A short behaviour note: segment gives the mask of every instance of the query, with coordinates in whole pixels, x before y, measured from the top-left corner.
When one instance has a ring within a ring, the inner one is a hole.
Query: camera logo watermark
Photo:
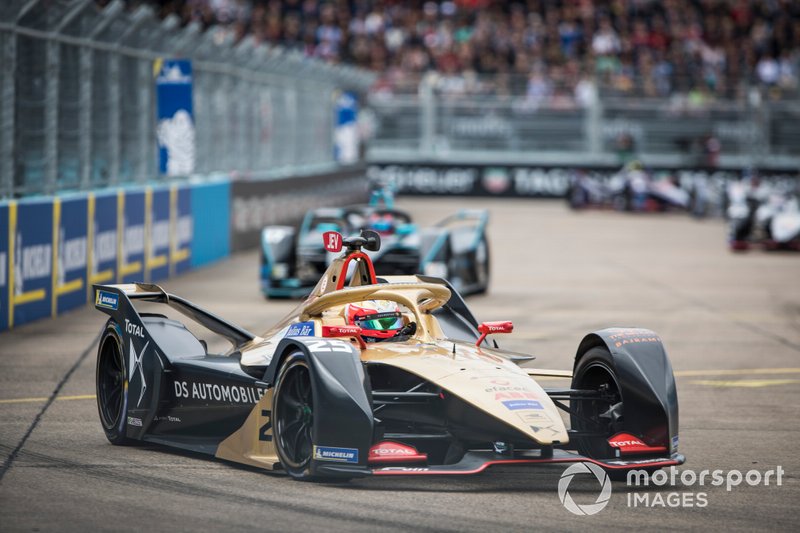
[[[627,473],[626,503],[629,508],[668,508],[707,507],[709,499],[706,487],[725,487],[726,492],[730,492],[735,488],[741,486],[782,486],[785,470],[780,466],[766,471],[752,470],[745,471],[733,470],[726,471],[705,469],[700,471],[689,469],[679,470],[673,466],[666,469],[650,472],[643,470],[632,470]],[[596,514],[603,510],[609,503],[612,491],[611,481],[606,472],[599,466],[592,463],[574,463],[563,472],[558,485],[558,494],[561,502],[567,510],[576,515],[583,516]],[[568,490],[572,479],[578,474],[592,474],[600,484],[600,493],[595,503],[580,505],[573,500]],[[664,487],[664,491],[636,491],[635,487]]]
[[[577,515],[593,515],[598,513],[604,509],[608,503],[612,492],[611,480],[602,468],[592,463],[575,463],[570,466],[563,472],[558,485],[558,494],[561,502],[567,510]],[[600,484],[601,488],[600,493],[596,500],[593,504],[578,505],[571,496],[568,489],[573,477],[577,474],[593,474]]]

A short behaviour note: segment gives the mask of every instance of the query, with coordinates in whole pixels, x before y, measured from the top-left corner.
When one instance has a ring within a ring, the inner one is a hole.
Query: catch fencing
[[[154,63],[163,58],[189,58],[193,66],[196,145],[196,174],[206,175],[217,172],[252,177],[282,177],[330,171],[338,166],[334,158],[334,110],[338,91],[363,92],[372,80],[372,75],[351,67],[331,65],[303,57],[301,53],[255,43],[250,37],[236,42],[229,28],[214,27],[204,32],[194,23],[182,28],[174,14],[160,21],[148,5],[126,12],[124,1],[115,0],[102,10],[91,0],[3,0],[0,4],[0,56],[2,60],[0,84],[0,198],[103,188],[126,184],[141,184],[158,179],[158,148],[156,137]]]

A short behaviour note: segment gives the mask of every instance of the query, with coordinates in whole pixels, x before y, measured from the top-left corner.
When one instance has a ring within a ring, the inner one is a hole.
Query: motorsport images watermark
[[[644,470],[632,470],[627,473],[626,487],[668,487],[674,490],[661,492],[627,490],[626,495],[627,507],[671,508],[704,507],[708,506],[708,493],[703,490],[695,490],[699,487],[723,487],[728,492],[741,485],[754,486],[782,485],[785,470],[780,466],[763,472],[755,469],[744,472],[739,470],[704,469],[698,472],[692,469],[679,470],[673,466],[666,470],[658,470],[651,473]],[[610,501],[612,490],[611,480],[604,469],[592,463],[575,463],[567,468],[562,474],[558,486],[559,499],[566,509],[575,515],[594,515],[603,510]],[[580,504],[575,502],[569,491],[570,484],[575,476],[582,474],[592,474],[600,486],[600,493],[594,503]]]

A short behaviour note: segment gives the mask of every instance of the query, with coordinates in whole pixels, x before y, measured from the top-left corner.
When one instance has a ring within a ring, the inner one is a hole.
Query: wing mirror
[[[496,321],[494,322],[483,322],[478,326],[478,330],[481,334],[476,343],[476,346],[480,346],[488,334],[496,334],[511,333],[513,330],[513,321]]]
[[[366,344],[362,336],[362,328],[350,325],[343,325],[339,326],[322,326],[322,337],[338,338],[343,337],[356,338],[361,349],[366,349]]]

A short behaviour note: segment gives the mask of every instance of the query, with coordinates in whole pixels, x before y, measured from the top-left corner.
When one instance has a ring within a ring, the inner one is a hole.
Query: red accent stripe
[[[641,463],[626,465],[612,465],[588,458],[583,457],[572,459],[573,458],[554,459],[520,459],[498,460],[488,461],[479,467],[472,470],[446,470],[404,471],[392,470],[388,471],[372,470],[373,475],[468,475],[480,473],[490,466],[508,464],[524,464],[590,462],[607,469],[618,470],[626,470],[637,468],[644,468],[659,467],[679,465],[679,461],[673,460],[657,461],[645,463]]]

